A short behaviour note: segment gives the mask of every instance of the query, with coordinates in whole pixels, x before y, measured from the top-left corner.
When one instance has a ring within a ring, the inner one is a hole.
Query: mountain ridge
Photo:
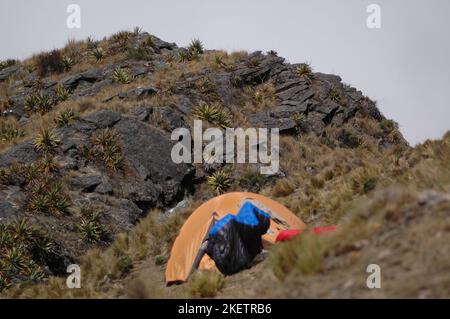
[[[10,239],[5,240],[4,256],[10,256],[12,249],[20,250],[27,267],[14,268],[9,264],[1,264],[2,281],[0,287],[21,294],[17,284],[24,281],[45,281],[42,285],[59,283],[62,276],[68,263],[86,261],[95,253],[114,260],[114,265],[105,268],[106,285],[116,282],[128,283],[143,261],[154,258],[157,265],[154,276],[158,276],[170,250],[170,245],[184,218],[203,201],[223,191],[255,191],[274,197],[311,225],[342,222],[349,218],[349,205],[359,199],[377,195],[423,162],[424,145],[412,149],[402,136],[395,122],[384,117],[373,102],[359,91],[343,83],[339,76],[314,72],[307,63],[289,64],[275,52],[231,53],[204,49],[200,41],[195,40],[185,49],[137,29],[133,32],[123,31],[102,40],[71,41],[65,48],[38,55],[22,62],[6,61],[0,71],[1,130],[0,181],[3,235],[15,237],[18,229],[33,233],[30,225],[47,230],[47,235],[24,236],[18,248]],[[211,127],[263,127],[280,129],[280,174],[264,177],[257,172],[258,164],[174,164],[169,157],[174,142],[170,138],[171,132],[178,127],[191,128],[194,119],[201,119]],[[297,248],[307,244],[297,242],[274,249],[273,255],[296,265]],[[148,247],[139,253],[129,251],[137,248],[129,243],[114,257],[108,252],[130,236],[139,236]],[[280,279],[298,271],[272,261],[264,264]],[[168,217],[164,213],[181,201],[185,203],[180,211]],[[439,162],[435,147],[430,146],[430,157]],[[45,241],[52,249],[42,250],[36,241]],[[94,283],[87,295],[100,293]],[[265,276],[267,272],[258,265],[255,269]],[[441,140],[447,151],[448,140]],[[165,294],[164,288],[159,287],[158,293]],[[148,234],[140,233],[138,229],[146,229]],[[64,296],[62,288],[54,288]],[[155,219],[165,221],[159,226]],[[128,293],[113,291],[120,296]]]

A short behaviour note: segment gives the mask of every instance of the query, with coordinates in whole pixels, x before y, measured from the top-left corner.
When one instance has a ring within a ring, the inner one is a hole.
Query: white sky
[[[450,127],[450,107],[447,96],[450,89],[450,1],[446,0],[231,0],[224,1],[210,0],[129,0],[125,1],[99,0],[0,0],[0,59],[13,58],[24,58],[41,51],[62,47],[69,38],[83,39],[89,36],[101,38],[120,30],[141,26],[145,30],[169,42],[186,45],[194,38],[200,38],[207,48],[233,50],[274,50],[291,62],[310,61],[316,71],[338,74],[348,83],[356,87],[378,103],[379,108],[386,116],[399,122],[401,131],[412,145],[428,138],[440,138]],[[368,29],[366,25],[366,7],[373,2],[381,6],[382,29]],[[81,29],[68,29],[66,25],[66,6],[72,3],[81,5]]]

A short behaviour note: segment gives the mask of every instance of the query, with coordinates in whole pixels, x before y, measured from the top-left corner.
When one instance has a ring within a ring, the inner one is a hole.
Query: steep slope
[[[367,276],[364,270],[355,270],[385,247],[379,239],[393,228],[400,244],[410,235],[401,205],[407,196],[412,204],[423,189],[418,165],[427,165],[421,147],[412,151],[398,131],[395,122],[385,119],[371,100],[336,76],[313,72],[308,64],[289,64],[274,52],[232,53],[205,50],[197,40],[185,49],[138,30],[133,32],[121,32],[101,41],[71,42],[61,50],[42,54],[21,62],[8,62],[0,72],[0,94],[3,115],[0,119],[2,140],[0,162],[2,237],[1,287],[7,287],[11,296],[77,296],[88,297],[111,296],[178,296],[186,294],[189,286],[166,289],[163,284],[163,268],[173,240],[184,218],[203,201],[214,196],[217,190],[209,187],[216,171],[224,175],[231,181],[219,189],[257,191],[277,199],[310,224],[338,223],[343,225],[338,242],[349,245],[301,240],[277,247],[269,253],[269,260],[233,278],[226,278],[222,296],[235,297],[234,283],[242,286],[239,295],[246,297],[289,296],[363,296],[371,293],[361,288],[356,278]],[[256,164],[235,165],[175,164],[170,160],[171,132],[178,127],[192,128],[193,119],[209,119],[210,126],[255,127],[280,127],[280,173],[272,176],[259,175]],[[82,264],[87,284],[83,289],[72,291],[66,290],[63,278],[51,278],[49,282],[24,289],[13,286],[20,282],[36,282],[53,275],[63,275],[67,264],[75,261]],[[444,242],[447,216],[443,207],[429,206],[438,211],[432,218],[421,215],[428,204],[410,208],[415,230],[424,237],[432,231],[432,225],[439,220],[444,236],[433,239],[433,245]],[[392,261],[395,265],[415,251],[395,246],[384,256],[397,256]],[[268,295],[264,285],[282,280],[304,288],[292,289],[288,284]],[[316,244],[321,247],[314,261],[303,261],[302,248],[316,250]],[[424,290],[433,297],[448,293],[437,283]],[[169,217],[165,211],[185,197],[187,204]],[[402,295],[394,279],[386,295]],[[423,241],[414,248],[427,256],[428,244]],[[388,220],[381,230],[372,229],[380,217]],[[432,144],[429,157],[433,161],[441,161]],[[406,175],[416,191],[405,186]],[[20,263],[13,263],[13,253],[19,254]],[[328,280],[335,275],[346,282]],[[449,191],[445,183],[437,192]],[[448,265],[443,260],[437,274]],[[422,290],[411,287],[411,296]],[[357,264],[350,256],[361,255]],[[440,142],[447,148],[448,138]]]

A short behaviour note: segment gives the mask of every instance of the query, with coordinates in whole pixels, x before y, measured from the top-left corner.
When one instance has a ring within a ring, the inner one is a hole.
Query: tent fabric
[[[245,202],[237,215],[228,214],[216,223],[209,233],[206,253],[214,260],[217,267],[224,275],[231,275],[247,267],[252,261],[262,250],[262,235],[266,233],[270,225],[270,215],[255,206],[250,202]]]
[[[288,230],[284,230],[279,233],[276,239],[276,242],[281,242],[290,240],[295,237],[299,235],[303,231],[296,229],[290,229]]]
[[[312,234],[318,235],[324,233],[332,232],[336,230],[338,228],[334,225],[330,226],[328,226],[314,227],[312,231],[314,233]]]
[[[180,231],[173,245],[166,269],[165,275],[167,283],[180,282],[186,281],[192,271],[195,269],[194,264],[198,257],[200,247],[208,235],[214,224],[228,214],[237,215],[244,203],[249,202],[270,215],[270,225],[267,233],[262,236],[263,244],[273,244],[279,232],[288,229],[303,229],[307,227],[297,216],[284,206],[279,203],[264,196],[257,194],[245,192],[232,192],[215,197],[204,203],[195,210],[185,222]],[[205,253],[198,266],[199,269],[213,269],[217,268],[213,260]]]
[[[280,232],[276,238],[276,242],[281,242],[290,240],[295,237],[299,235],[303,232],[303,230],[295,229],[287,229],[289,230],[284,230]],[[315,235],[318,235],[335,231],[338,228],[334,225],[330,225],[332,226],[321,226],[312,228],[311,233]]]

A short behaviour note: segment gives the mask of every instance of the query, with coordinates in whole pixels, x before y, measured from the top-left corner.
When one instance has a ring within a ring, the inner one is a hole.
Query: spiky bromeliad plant
[[[131,82],[131,80],[128,74],[123,69],[117,68],[116,68],[113,73],[113,81],[116,82],[123,84],[127,84]]]
[[[30,226],[26,219],[21,218],[7,224],[0,222],[0,292],[3,290],[16,283],[27,282],[36,282],[42,280],[46,275],[42,267],[46,265],[47,260],[51,259],[51,255],[55,253],[54,248],[54,244],[47,234],[36,228]]]
[[[77,227],[84,240],[91,242],[95,242],[100,240],[105,231],[100,222],[101,210],[95,208],[91,206],[87,206],[85,205],[80,208],[81,217]]]
[[[214,191],[218,194],[220,194],[224,192],[231,187],[232,183],[232,179],[230,178],[228,173],[224,170],[220,170],[216,172],[215,172],[210,176],[208,177],[207,182],[208,184],[212,189]]]
[[[66,72],[70,70],[76,63],[76,62],[73,58],[66,56],[64,56],[62,60],[63,65]]]
[[[54,104],[55,104],[53,99],[47,94],[43,92],[35,92],[28,96],[25,100],[25,105],[28,110],[32,110],[34,109],[38,111],[42,114],[46,113],[51,110]]]
[[[7,142],[12,141],[17,138],[24,136],[24,132],[14,123],[1,123],[0,126],[0,142]]]
[[[226,128],[231,126],[231,115],[225,110],[217,104],[211,104],[201,103],[195,110],[193,115],[200,119],[204,120],[212,124],[215,124],[222,128]]]
[[[96,150],[95,154],[106,164],[106,166],[115,170],[119,169],[123,167],[123,158],[121,148],[119,142],[119,138],[117,134],[113,129],[108,128],[101,131],[93,138],[92,142],[95,146]]]
[[[92,49],[91,56],[98,62],[102,60],[103,60],[104,56],[104,51],[100,48],[95,48],[93,51]]]
[[[59,142],[56,137],[50,129],[45,128],[40,132],[42,133],[38,134],[34,141],[34,145],[36,149],[44,153],[53,153],[56,149],[58,146]]]
[[[299,77],[308,81],[311,81],[313,74],[312,68],[310,64],[305,62],[298,65],[296,69],[296,72]]]
[[[71,109],[70,109],[60,112],[54,120],[58,127],[63,127],[67,125],[72,121],[78,118],[78,114],[74,111]]]
[[[197,39],[193,39],[195,40],[192,40],[188,47],[188,51],[189,57],[190,60],[198,58],[199,56],[200,55],[204,53],[204,49],[203,45],[201,41]]]
[[[341,93],[338,87],[334,85],[332,86],[331,86],[328,92],[328,96],[331,100],[335,102],[339,102],[341,99]]]
[[[218,107],[215,105],[208,104],[204,103],[202,103],[195,109],[194,114],[197,118],[203,120],[207,121],[211,123],[214,123],[218,115],[219,111]]]
[[[64,85],[60,84],[55,88],[56,99],[58,102],[62,102],[67,100],[71,94],[69,89],[67,89]]]
[[[57,182],[50,174],[44,172],[41,177],[33,182],[31,190],[31,198],[29,204],[29,209],[32,211],[37,213],[50,214],[57,216],[64,213],[67,213],[70,205],[70,198],[65,193],[63,189],[62,184]]]

